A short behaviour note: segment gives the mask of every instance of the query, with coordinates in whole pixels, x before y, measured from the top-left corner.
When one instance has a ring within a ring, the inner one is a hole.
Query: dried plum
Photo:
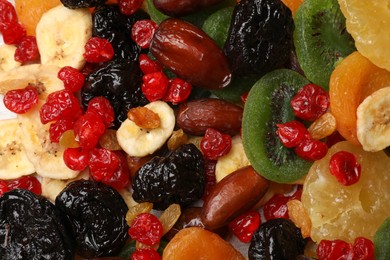
[[[98,6],[103,4],[108,0],[61,0],[61,3],[66,7],[71,9],[84,8],[89,8]]]
[[[108,256],[117,253],[124,245],[128,237],[128,227],[125,218],[128,208],[121,196],[116,190],[105,184],[88,180],[80,180],[69,183],[66,187],[57,197],[55,201],[56,205],[65,216],[67,223],[72,231],[76,240],[76,249],[78,254],[86,258],[102,256]]]
[[[0,259],[28,259],[32,260],[45,259],[73,259],[74,249],[72,239],[65,226],[65,221],[56,207],[49,201],[45,198],[23,189],[16,189],[4,194],[0,199]]]
[[[279,218],[281,219],[273,219],[263,223],[255,233],[251,241],[248,253],[249,260],[261,260],[265,259],[270,260],[285,260],[296,259],[296,257],[304,253],[304,248],[306,243],[302,236],[299,228],[297,228],[291,220]]]
[[[133,180],[133,197],[136,202],[150,202],[154,203],[154,209],[163,210],[173,203],[177,203],[183,206],[187,206],[201,198],[203,194],[205,185],[204,168],[204,163],[202,153],[192,144],[186,144],[181,146],[176,150],[165,157],[156,156],[138,170]]]
[[[121,61],[116,60],[103,64],[87,76],[84,86],[81,92],[82,106],[87,107],[89,102],[93,97],[102,96],[108,99],[113,107],[115,115],[114,125],[117,129],[123,121],[127,118],[127,113],[130,108],[147,105],[148,101],[142,92],[141,88],[142,84],[142,73],[139,67],[138,61]]]
[[[293,35],[294,25],[291,12],[280,0],[242,0],[235,7],[229,30],[228,37],[224,46],[224,51],[229,60],[231,68],[236,75],[246,76],[247,75],[262,75],[270,71],[281,67],[289,60],[290,54],[293,48]]]

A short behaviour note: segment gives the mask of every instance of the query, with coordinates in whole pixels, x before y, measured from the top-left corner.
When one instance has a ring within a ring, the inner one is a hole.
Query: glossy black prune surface
[[[5,260],[27,259],[31,260],[46,259],[69,259],[73,259],[73,242],[65,226],[65,221],[56,207],[44,197],[35,194],[27,190],[19,189],[15,189],[4,194],[0,199],[0,259]]]
[[[107,0],[61,0],[61,3],[66,7],[72,9],[82,8],[86,8],[95,7],[104,4]]]
[[[296,259],[296,257],[304,253],[305,241],[302,237],[300,230],[294,224],[291,220],[281,218],[269,220],[261,225],[252,238],[248,253],[249,260],[287,260]]]
[[[114,110],[115,115],[114,126],[117,129],[123,121],[127,118],[127,113],[130,108],[147,105],[148,101],[141,90],[142,82],[142,73],[139,67],[138,61],[123,61],[115,60],[103,64],[85,78],[85,83],[81,91],[82,106],[87,107],[89,102],[93,97],[102,96],[108,99]]]
[[[167,156],[163,157],[156,156],[138,170],[133,180],[133,197],[136,202],[152,202],[155,209],[162,210],[166,208],[173,203],[177,203],[182,206],[186,206],[200,199],[203,194],[205,185],[204,168],[204,163],[202,153],[192,144],[186,144],[181,146],[176,150]]]
[[[120,195],[116,190],[105,184],[88,180],[79,180],[70,183],[66,187],[56,198],[55,203],[65,217],[68,225],[72,231],[76,241],[76,250],[79,255],[86,258],[90,258],[102,256],[109,256],[118,252],[124,245],[128,237],[128,227],[125,218],[128,208],[126,204]]]
[[[280,0],[242,0],[235,7],[232,18],[227,39],[224,46],[224,50],[234,74],[243,76],[252,75],[262,75],[277,68],[281,67],[289,60],[290,54],[293,48],[293,35],[294,25],[291,12]]]

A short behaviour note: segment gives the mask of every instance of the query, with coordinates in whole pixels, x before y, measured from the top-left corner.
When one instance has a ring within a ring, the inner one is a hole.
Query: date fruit
[[[221,89],[225,87],[230,83],[232,75],[227,59],[223,52],[218,46],[213,39],[209,37],[206,33],[197,27],[189,23],[179,19],[171,18],[162,22],[153,37],[150,46],[150,53],[165,67],[173,71],[178,77],[182,78],[195,86],[208,89]]]
[[[180,105],[177,116],[177,124],[186,133],[194,135],[204,135],[207,128],[212,128],[222,132],[234,135],[240,132],[243,109],[239,106],[224,100],[211,98],[205,98],[186,102]]]
[[[214,230],[223,226],[236,217],[253,207],[262,197],[266,192],[269,186],[269,182],[258,174],[251,166],[248,166],[237,170],[221,180],[221,181],[217,183],[205,200],[202,212],[202,220],[205,226],[209,229]]]
[[[197,11],[199,11],[210,6],[217,4],[223,1],[224,0],[153,0],[153,3],[156,8],[163,13],[169,16],[171,16],[175,17],[188,15]]]

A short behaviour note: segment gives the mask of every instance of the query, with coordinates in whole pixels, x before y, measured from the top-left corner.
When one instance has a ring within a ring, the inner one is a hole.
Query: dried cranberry
[[[353,260],[374,260],[374,245],[372,241],[366,238],[362,237],[357,237],[354,242],[353,247]]]
[[[74,125],[74,120],[65,118],[64,119],[60,119],[50,125],[49,131],[50,139],[51,142],[57,143],[59,142],[62,135],[62,134],[68,130],[72,129]]]
[[[83,55],[87,62],[96,63],[104,62],[108,61],[112,59],[114,55],[114,50],[111,44],[107,39],[96,37],[91,37],[87,42],[85,46],[85,51]]]
[[[0,180],[0,196],[1,196],[8,191],[9,191],[8,184],[6,181],[2,180]]]
[[[305,126],[301,123],[298,121],[294,120],[283,124],[277,124],[278,129],[277,129],[276,133],[279,137],[280,140],[285,147],[291,148],[295,147],[303,141],[303,140],[308,138],[309,134],[309,133]]]
[[[17,44],[21,43],[22,39],[26,36],[26,30],[24,26],[19,23],[15,23],[6,29],[2,31],[3,39],[5,44],[9,44],[9,45],[13,44]]]
[[[59,72],[58,73],[58,78],[63,81],[65,89],[70,91],[72,92],[76,92],[80,90],[83,86],[85,80],[85,76],[80,72],[76,69],[70,66],[66,66],[62,68],[61,68]]]
[[[337,181],[344,185],[348,186],[353,184],[359,181],[361,173],[361,166],[358,161],[356,156],[350,152],[344,151],[340,151],[334,154],[333,154],[330,160],[329,169],[331,174],[336,177]]]
[[[119,168],[121,163],[120,158],[113,152],[107,149],[101,148],[93,148],[90,153],[89,163],[88,164],[90,169],[90,173],[93,179],[97,181],[101,181],[104,179],[110,179]]]
[[[248,97],[249,92],[250,91],[246,92],[240,96],[241,101],[244,103],[245,103]]]
[[[136,240],[144,244],[151,246],[155,245],[159,243],[163,233],[163,228],[161,223],[158,218],[153,215],[149,213],[140,213],[135,219],[133,223],[128,232],[132,239]]]
[[[13,5],[9,2],[5,0],[0,0],[0,31],[2,32],[18,22],[18,19],[17,14]]]
[[[345,138],[337,131],[336,131],[331,134],[331,135],[327,137],[325,143],[326,141],[326,143],[329,148],[333,146],[335,144],[342,141],[345,141]]]
[[[151,40],[158,26],[155,22],[149,19],[145,19],[143,20],[139,20],[133,25],[132,29],[131,38],[143,49],[149,48]]]
[[[142,6],[143,0],[118,0],[118,3],[120,10],[121,13],[127,15],[131,15],[133,14]]]
[[[67,90],[56,91],[49,94],[47,98],[46,103],[44,103],[40,109],[40,119],[43,124],[58,120],[58,119],[63,118],[74,119],[80,116],[82,112],[79,103],[78,99],[75,97],[73,93]]]
[[[39,52],[37,44],[36,37],[34,36],[25,36],[18,45],[14,55],[14,59],[20,63],[24,63],[38,60],[39,56]]]
[[[177,104],[186,101],[189,96],[190,96],[192,89],[192,85],[182,79],[178,78],[174,78],[174,79],[169,80],[168,90],[164,98],[164,101],[169,102],[170,102],[176,105]]]
[[[88,104],[87,112],[91,112],[97,114],[101,119],[107,126],[110,126],[113,121],[114,121],[115,117],[113,108],[110,103],[107,99],[101,96],[99,96],[91,99]]]
[[[22,89],[11,90],[6,93],[3,100],[5,107],[11,111],[18,114],[22,114],[25,113],[38,103],[38,93],[37,89],[33,87],[27,86],[26,88]]]
[[[352,245],[344,241],[340,240],[332,240],[334,241],[326,240],[321,240],[317,247],[316,251],[318,258],[318,260],[332,260],[336,259],[341,260],[348,260],[352,259],[353,253]]]
[[[85,169],[88,166],[90,154],[90,149],[80,148],[82,147],[78,147],[76,148],[66,148],[63,154],[63,159],[67,167],[75,171],[81,171]]]
[[[330,103],[329,96],[328,92],[324,90],[324,89],[317,85],[312,84],[308,84],[301,88],[298,92],[292,99],[290,103],[291,106],[295,115],[300,118],[304,120],[310,121],[314,121],[322,115],[328,110]]]
[[[217,161],[213,160],[205,160],[204,166],[205,172],[205,190],[202,199],[204,200],[212,190],[216,183],[216,177],[215,170]]]
[[[138,249],[131,254],[130,256],[130,260],[160,260],[162,259],[158,252],[151,248],[140,248],[142,249]]]
[[[106,126],[102,120],[101,120],[100,116],[95,113],[88,112],[83,115],[79,117],[76,121],[74,125],[74,131],[79,143],[81,147],[88,148],[92,148],[96,146],[100,137],[106,130]]]
[[[103,177],[100,181],[118,190],[125,188],[129,183],[130,178],[130,174],[126,156],[121,152],[119,151],[113,151],[113,153],[120,159],[118,168],[111,176],[105,175]]]
[[[261,221],[260,213],[255,211],[251,211],[251,212],[246,213],[236,218],[228,224],[228,226],[239,240],[245,243],[249,243],[251,240],[255,231],[260,227]]]
[[[162,65],[156,60],[152,60],[148,55],[144,54],[140,54],[138,59],[139,61],[140,68],[143,73],[146,74],[157,72],[162,72],[163,70]]]
[[[265,219],[268,220],[273,219],[280,218],[289,219],[287,203],[290,199],[291,198],[282,194],[275,194],[271,199],[267,201],[263,208],[264,214]]]
[[[210,160],[216,160],[229,152],[232,146],[232,139],[230,135],[226,134],[224,134],[214,129],[210,128],[209,127],[206,131],[204,136],[201,141],[200,146],[203,153],[206,158]]]
[[[8,188],[9,190],[18,189],[24,189],[29,190],[34,193],[40,195],[42,191],[41,186],[41,184],[37,178],[33,176],[24,176],[17,179],[12,180],[8,182]]]
[[[322,159],[326,154],[328,150],[328,148],[326,144],[318,140],[314,140],[309,138],[304,140],[300,143],[298,145],[295,149],[295,153],[300,157],[305,160],[309,161],[313,161]]]
[[[146,98],[151,102],[162,99],[165,95],[168,89],[169,80],[168,79],[166,75],[162,72],[156,72],[148,74],[147,74],[143,76],[143,80],[142,91]]]

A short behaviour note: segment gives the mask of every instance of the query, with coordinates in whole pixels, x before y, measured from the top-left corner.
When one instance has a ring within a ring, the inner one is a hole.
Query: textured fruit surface
[[[378,66],[385,69],[390,70],[390,61],[388,57],[390,54],[390,50],[387,43],[390,41],[390,33],[383,33],[383,28],[388,28],[388,23],[390,22],[389,7],[389,2],[386,0],[370,1],[348,0],[338,0],[341,10],[346,18],[346,24],[348,32],[350,33],[355,40],[355,44],[358,51],[360,52],[372,62]]]
[[[25,27],[28,35],[35,35],[35,29],[37,24],[43,13],[52,8],[60,4],[61,4],[60,0],[47,0],[43,1],[39,0],[15,0],[15,8],[18,15],[19,20]]]
[[[390,179],[388,174],[388,170],[390,166],[390,158],[386,156],[384,152],[371,153],[363,151],[362,149],[347,142],[341,142],[334,145],[323,159],[315,162],[310,169],[305,181],[302,196],[302,203],[309,213],[312,224],[311,237],[314,241],[318,242],[323,239],[332,240],[339,239],[351,243],[355,238],[360,236],[372,239],[376,231],[385,219],[390,216]],[[331,156],[340,151],[346,151],[356,155],[361,166],[361,176],[359,181],[353,185],[349,186],[344,186],[338,182],[336,178],[329,173],[329,164]]]
[[[376,233],[373,240],[375,249],[375,256],[379,259],[390,259],[390,247],[389,243],[390,239],[390,217],[383,222],[380,227]]]
[[[168,244],[165,249],[163,255],[163,259],[176,260],[187,260],[191,255],[191,259],[203,259],[224,260],[228,259],[235,260],[245,259],[234,247],[216,234],[199,227],[191,227],[180,230]]]
[[[356,145],[360,144],[357,138],[357,131],[356,133],[357,121],[356,110],[360,103],[368,96],[379,89],[390,85],[390,72],[376,66],[358,52],[354,52],[342,61],[333,72],[331,76],[329,87],[330,103],[331,103],[330,108],[331,112],[336,119],[337,130],[345,139]]]

